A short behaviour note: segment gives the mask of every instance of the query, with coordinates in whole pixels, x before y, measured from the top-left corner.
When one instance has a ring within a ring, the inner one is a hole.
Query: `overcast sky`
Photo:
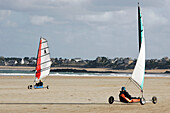
[[[44,37],[48,40],[51,54],[51,57],[74,58],[79,57],[85,59],[94,59],[98,56],[104,56],[109,58],[120,57],[128,57],[137,58],[138,56],[137,12],[137,0],[0,0],[0,56],[11,57],[23,57],[27,56],[32,57],[36,57],[40,36]],[[170,0],[139,0],[143,16],[145,30],[146,50],[146,59],[155,58],[161,58],[166,56],[170,57],[170,10]]]

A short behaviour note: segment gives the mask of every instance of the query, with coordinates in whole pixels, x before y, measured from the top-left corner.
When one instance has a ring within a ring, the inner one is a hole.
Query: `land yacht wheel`
[[[143,98],[140,98],[140,104],[143,105],[147,102],[146,101],[145,98],[141,97]]]
[[[47,89],[49,89],[49,86],[47,84]]]
[[[30,89],[32,89],[32,85],[30,85]]]
[[[111,104],[114,102],[114,97],[112,96],[110,96],[108,100],[110,105]]]
[[[155,96],[153,96],[152,99],[153,104],[156,104],[157,102],[157,97]]]
[[[28,85],[28,89],[32,89],[32,85]]]

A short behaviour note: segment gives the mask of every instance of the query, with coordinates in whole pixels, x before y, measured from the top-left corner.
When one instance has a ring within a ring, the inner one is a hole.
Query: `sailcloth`
[[[138,24],[139,29],[138,27],[139,33],[139,54],[134,70],[131,77],[134,82],[135,80],[135,82],[141,89],[143,91],[144,78],[145,72],[145,44],[144,31],[144,27],[143,23],[142,16],[139,5],[138,7],[138,22],[139,26]]]
[[[40,38],[39,46],[38,50],[37,59],[36,67],[35,76],[35,80],[33,81],[37,81],[42,79],[49,75],[50,71],[51,63],[50,54],[47,40],[44,38]]]

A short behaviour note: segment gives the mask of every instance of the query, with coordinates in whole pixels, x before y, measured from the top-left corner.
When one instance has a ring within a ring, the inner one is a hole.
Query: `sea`
[[[50,76],[101,76],[108,77],[106,76],[117,77],[130,77],[131,75],[132,74],[124,73],[81,73],[65,72],[50,72]],[[0,76],[34,76],[35,74],[35,72],[27,70],[5,70],[1,69],[0,72]],[[145,77],[170,77],[170,74],[145,74]]]

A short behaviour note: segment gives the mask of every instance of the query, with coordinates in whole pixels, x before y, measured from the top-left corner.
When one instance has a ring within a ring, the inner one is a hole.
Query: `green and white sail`
[[[144,78],[145,72],[145,44],[144,31],[144,27],[143,22],[142,15],[139,5],[138,8],[138,22],[139,38],[139,54],[134,70],[132,74],[131,79],[136,85],[140,87],[141,91],[143,91]]]

